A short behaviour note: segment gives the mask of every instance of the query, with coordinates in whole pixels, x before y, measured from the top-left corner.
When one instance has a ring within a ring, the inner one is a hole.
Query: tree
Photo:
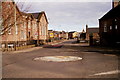
[[[16,30],[13,30],[17,33],[19,27],[18,26],[22,24],[23,24],[24,21],[23,20],[22,21],[23,17],[22,13],[23,12],[27,12],[29,8],[29,7],[24,8],[25,3],[23,2],[18,2],[20,1],[16,2],[15,2],[11,0],[12,1],[3,1],[5,2],[0,1],[0,36],[3,37],[1,38],[6,37],[6,41],[9,34],[10,32],[11,34],[11,29],[15,28],[14,29]],[[6,44],[6,47],[9,47],[7,45],[7,41],[5,44]],[[27,14],[26,17],[24,16],[27,20]],[[16,44],[14,45],[15,47],[16,49]],[[14,34],[13,37],[15,37]],[[1,42],[3,42],[2,39]],[[19,5],[19,9],[18,8]],[[21,11],[20,10],[22,10],[22,12]]]
[[[21,10],[23,11],[21,12],[27,12],[29,8],[29,7],[24,8],[24,4],[26,3],[22,2],[19,2],[19,1],[15,3],[16,2],[10,1],[9,2],[7,1],[3,2],[0,2],[0,7],[1,5],[0,12],[1,16],[0,17],[0,29],[1,33],[0,36],[3,35],[4,35],[10,31],[11,29],[11,27],[21,24],[23,24],[19,21],[20,22],[16,22],[21,19],[20,18],[23,16],[19,14],[18,15],[16,11],[18,10],[19,11],[19,9],[20,9]],[[19,8],[17,6],[18,6],[20,7]]]

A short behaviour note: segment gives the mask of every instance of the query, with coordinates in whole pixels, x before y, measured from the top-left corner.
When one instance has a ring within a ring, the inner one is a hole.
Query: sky
[[[49,22],[48,27],[49,30],[54,30],[63,31],[61,30],[68,31],[76,31],[80,32],[84,29],[86,29],[86,25],[87,23],[88,27],[99,27],[99,22],[98,18],[99,19],[112,8],[111,5],[111,1],[101,2],[93,2],[95,1],[87,2],[88,1],[84,2],[77,1],[71,2],[73,1],[68,1],[64,2],[64,1],[59,2],[55,1],[51,2],[44,1],[42,2],[38,1],[40,2],[34,1],[36,2],[26,2],[24,3],[25,7],[24,9],[28,7],[29,7],[28,12],[32,12],[33,13],[38,12],[45,11],[46,14]]]

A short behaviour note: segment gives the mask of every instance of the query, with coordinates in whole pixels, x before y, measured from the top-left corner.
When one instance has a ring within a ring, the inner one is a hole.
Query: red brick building
[[[114,7],[100,19],[99,20],[99,25],[100,29],[99,27],[100,35],[100,44],[104,46],[120,46],[120,5],[114,5],[117,7]]]

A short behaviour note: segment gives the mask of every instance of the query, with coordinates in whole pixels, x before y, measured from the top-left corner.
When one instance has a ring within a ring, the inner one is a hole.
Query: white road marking
[[[113,71],[103,72],[94,74],[92,75],[88,75],[90,76],[94,76],[105,75],[116,74],[120,73],[120,70],[115,70]]]
[[[43,56],[45,57],[40,57],[34,58],[35,61],[40,60],[47,61],[60,62],[73,61],[83,60],[82,59],[81,57],[73,56]]]

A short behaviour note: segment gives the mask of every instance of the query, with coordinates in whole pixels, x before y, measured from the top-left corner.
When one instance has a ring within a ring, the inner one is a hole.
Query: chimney
[[[88,25],[86,23],[86,32],[87,34]]]
[[[112,8],[114,8],[120,4],[120,0],[112,0]]]

